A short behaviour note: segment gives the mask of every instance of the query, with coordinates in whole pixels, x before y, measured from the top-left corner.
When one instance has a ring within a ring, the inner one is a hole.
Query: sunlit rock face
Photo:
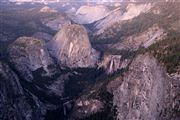
[[[50,49],[53,56],[60,62],[61,66],[72,68],[81,67],[83,68],[88,67],[95,67],[97,61],[99,57],[99,54],[92,48],[85,28],[84,27],[79,25],[74,24],[72,25],[66,25],[57,33],[52,41],[49,46],[50,46]]]
[[[18,72],[27,80],[29,81],[33,80],[32,70],[33,71],[35,71],[40,68],[43,68],[43,71],[42,76],[51,76],[53,73],[53,68],[48,67],[51,66],[55,65],[54,64],[52,59],[51,59],[47,50],[45,47],[45,45],[44,41],[35,38],[29,37],[19,37],[15,42],[10,45],[9,50],[9,55],[10,61]]]
[[[28,120],[32,119],[32,112],[33,112],[24,95],[23,89],[16,74],[12,71],[8,65],[2,62],[0,62],[0,119],[3,120],[12,120],[10,119],[17,120]]]
[[[173,116],[173,120],[178,118],[173,110],[174,109],[176,105],[176,101],[173,96],[177,95],[177,91],[173,91],[173,87],[172,81],[167,75],[167,74],[164,69],[160,65],[155,58],[148,54],[143,54],[145,55],[140,55],[136,57],[134,61],[131,64],[128,71],[126,72],[120,80],[124,82],[120,85],[116,88],[117,89],[113,88],[113,93],[114,97],[113,100],[114,106],[117,106],[117,119],[120,120],[157,120],[172,119],[171,117]],[[177,86],[179,86],[178,83]]]
[[[101,19],[108,15],[108,14],[110,10],[105,6],[101,5],[96,5],[98,6],[81,6],[77,11],[75,17],[76,15],[75,20],[76,22],[82,24],[89,24]]]

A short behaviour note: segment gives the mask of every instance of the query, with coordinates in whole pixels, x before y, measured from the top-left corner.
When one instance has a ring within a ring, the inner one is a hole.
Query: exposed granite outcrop
[[[95,67],[96,64],[99,58],[99,53],[93,49],[89,41],[89,40],[86,29],[82,26],[74,24],[72,25],[66,25],[56,34],[54,38],[50,43],[49,47],[52,54],[59,62],[61,65],[62,66],[71,68],[75,68],[80,67],[80,68],[91,67]]]
[[[176,114],[179,108],[178,107],[179,103],[177,102],[179,98],[174,96],[178,94],[176,90],[180,88],[179,84],[176,84],[176,88],[174,87],[173,89],[173,84],[172,80],[167,74],[164,69],[155,58],[148,54],[144,54],[146,55],[141,55],[137,56],[133,62],[131,64],[128,71],[124,73],[122,79],[118,80],[123,81],[121,85],[115,87],[118,87],[116,88],[110,87],[113,88],[109,90],[113,91],[114,98],[113,96],[113,103],[117,108],[117,120],[166,120],[172,119],[170,120],[175,120],[179,118],[178,114]],[[176,83],[178,82],[176,79]]]
[[[29,37],[19,37],[15,42],[11,44],[8,51],[9,51],[9,57],[10,61],[13,65],[15,69],[19,72],[19,74],[23,77],[28,81],[32,81],[33,79],[33,77],[32,72],[37,70],[38,69],[43,68],[42,76],[50,76],[54,74],[55,70],[55,68],[49,66],[54,66],[54,64],[52,58],[50,57],[45,45],[44,41],[35,38]]]

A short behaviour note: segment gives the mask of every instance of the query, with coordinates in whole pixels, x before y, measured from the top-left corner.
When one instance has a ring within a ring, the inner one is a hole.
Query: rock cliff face
[[[9,50],[9,55],[10,61],[18,72],[20,73],[22,77],[23,77],[28,81],[32,81],[33,79],[33,77],[32,72],[37,70],[38,69],[43,68],[43,71],[42,76],[50,76],[53,74],[54,70],[53,69],[55,68],[51,68],[49,67],[54,65],[54,64],[52,59],[51,59],[47,50],[45,47],[45,42],[38,39],[30,37],[20,37],[22,38],[18,38],[15,42],[10,45]]]
[[[164,70],[159,64],[155,58],[147,54],[143,55],[140,55],[137,57],[135,59],[131,64],[128,71],[126,72],[121,80],[123,80],[122,84],[115,89],[113,88],[114,89],[113,93],[114,97],[113,98],[113,102],[114,106],[117,106],[117,119],[120,120],[151,120],[178,119],[177,115],[173,114],[172,115],[173,111],[177,105],[174,99],[173,100],[175,93],[177,96],[177,93],[173,91],[172,84],[172,80],[168,77],[166,72]]]
[[[10,69],[8,65],[2,62],[0,62],[0,119],[3,120],[28,120],[32,119],[32,110],[26,99],[24,95],[23,89],[16,74]]]
[[[73,68],[80,67],[84,68],[85,67],[94,67],[97,61],[99,56],[97,52],[92,48],[86,31],[85,28],[79,25],[73,24],[75,25],[66,25],[58,32],[54,38],[50,43],[50,48],[51,52],[55,58],[59,61],[62,66]]]

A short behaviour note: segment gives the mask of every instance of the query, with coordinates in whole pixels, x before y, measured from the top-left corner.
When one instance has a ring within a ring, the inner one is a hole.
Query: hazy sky
[[[133,2],[162,2],[167,0],[8,0],[14,2],[20,1],[18,2],[30,2],[34,1],[43,2],[53,1],[64,2],[68,2],[66,1],[71,2],[128,2],[126,1],[130,2],[128,1]]]
[[[77,2],[118,2],[116,1],[120,2],[124,0],[8,0],[11,1],[17,1],[21,2],[19,1],[23,2],[27,1],[25,2],[38,1],[43,1],[41,2],[46,1],[54,1],[65,2],[69,1],[70,3],[70,1]]]

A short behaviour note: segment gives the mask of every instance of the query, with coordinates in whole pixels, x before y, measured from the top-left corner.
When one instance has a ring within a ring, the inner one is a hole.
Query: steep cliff
[[[129,67],[129,71],[125,72],[123,78],[120,80],[123,80],[122,84],[116,88],[113,92],[114,97],[113,98],[113,103],[117,108],[117,119],[120,120],[132,120],[136,119],[141,120],[145,119],[150,120],[157,120],[172,119],[170,120],[178,119],[179,117],[177,113],[178,109],[178,105],[177,101],[179,98],[177,97],[178,93],[177,91],[174,91],[174,89],[178,90],[179,89],[179,84],[177,84],[178,81],[176,79],[176,84],[178,87],[175,87],[174,80],[173,80],[169,77],[168,76],[164,69],[155,58],[148,54],[144,54],[146,55],[140,55],[136,57]]]
[[[97,61],[99,57],[99,54],[92,48],[86,31],[85,28],[79,25],[73,24],[75,25],[66,25],[56,34],[54,38],[50,43],[49,47],[53,56],[59,61],[62,66],[71,68],[82,67],[82,68],[87,67],[95,67]]]

